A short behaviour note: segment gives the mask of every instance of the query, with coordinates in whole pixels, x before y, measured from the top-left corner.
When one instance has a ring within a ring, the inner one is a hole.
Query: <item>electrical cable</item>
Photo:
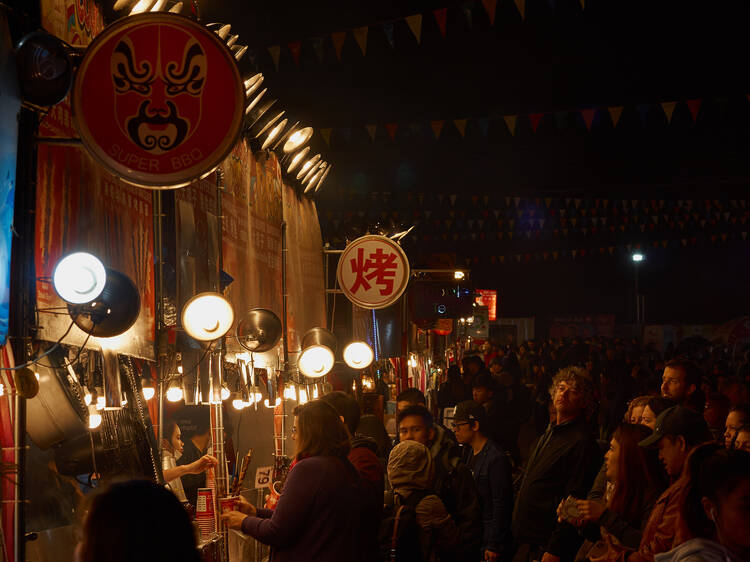
[[[60,346],[62,341],[69,333],[75,323],[72,320],[71,323],[65,332],[58,341],[53,344],[50,348],[41,355],[30,361],[28,361],[20,365],[13,367],[0,367],[0,371],[16,371],[37,363],[43,358],[49,355],[56,349]]]

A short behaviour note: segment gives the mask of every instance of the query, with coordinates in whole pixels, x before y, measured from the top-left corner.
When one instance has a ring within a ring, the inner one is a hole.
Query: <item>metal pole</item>
[[[26,496],[24,492],[25,480],[26,458],[26,400],[16,391],[15,396],[15,418],[14,429],[15,459],[18,469],[15,474],[15,489],[14,522],[15,531],[14,552],[15,561],[20,562],[25,561],[25,547],[26,537],[24,511],[25,500]]]
[[[639,288],[639,271],[638,262],[634,262],[635,266],[635,308],[636,330],[636,336],[640,338],[641,313],[640,309]]]

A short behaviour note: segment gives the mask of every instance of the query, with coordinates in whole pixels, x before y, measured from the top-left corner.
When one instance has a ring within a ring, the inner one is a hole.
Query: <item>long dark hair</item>
[[[177,425],[176,421],[172,418],[168,418],[164,423],[162,443],[163,448],[166,444],[166,448],[172,453],[175,453],[173,444],[172,443],[172,436],[174,432]]]
[[[346,458],[350,450],[349,438],[346,429],[337,412],[331,405],[321,400],[314,400],[295,409],[295,414],[298,418],[297,455],[298,460],[314,456],[329,456]]]
[[[614,491],[608,508],[618,514],[634,525],[640,527],[643,503],[653,499],[667,487],[667,477],[659,460],[657,451],[641,447],[637,444],[652,433],[648,427],[638,424],[623,423],[614,431],[613,438],[620,447],[616,481],[614,485]]]
[[[79,549],[81,562],[200,562],[200,556],[196,548],[196,539],[188,514],[172,492],[149,481],[143,480],[130,480],[107,485],[94,494],[84,520],[82,541]]]
[[[691,534],[697,537],[712,538],[715,532],[715,524],[706,514],[702,504],[702,498],[706,497],[717,505],[745,479],[750,479],[750,453],[734,449],[728,450],[714,442],[700,446],[693,450],[687,459],[686,474],[689,478],[685,499],[682,505],[682,515]]]

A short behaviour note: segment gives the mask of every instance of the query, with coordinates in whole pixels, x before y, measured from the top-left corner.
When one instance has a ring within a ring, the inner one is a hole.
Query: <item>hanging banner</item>
[[[337,279],[340,287],[349,300],[362,308],[373,309],[385,308],[396,302],[408,285],[410,269],[406,255],[396,242],[384,236],[374,235],[366,235],[355,240],[346,247],[339,259],[337,271]]]
[[[123,18],[100,33],[88,48],[77,71],[72,96],[74,122],[84,145],[97,161],[116,176],[135,185],[159,189],[180,187],[207,175],[229,154],[239,135],[244,117],[244,87],[232,53],[215,33],[186,17],[168,13],[150,13]]]
[[[497,320],[497,290],[491,290],[477,289],[475,292],[475,301],[478,306],[482,306],[487,308],[489,321],[493,322]]]

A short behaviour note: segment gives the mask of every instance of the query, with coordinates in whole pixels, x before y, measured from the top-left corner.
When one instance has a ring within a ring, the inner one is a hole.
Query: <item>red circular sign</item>
[[[216,168],[232,149],[241,131],[245,100],[243,84],[234,57],[218,36],[205,27],[183,16],[169,13],[155,13],[127,17],[108,27],[90,45],[77,72],[72,101],[76,127],[85,146],[101,164],[126,182],[149,188],[166,189],[181,187],[206,175]]]
[[[348,245],[340,256],[337,271],[337,278],[339,285],[349,300],[362,308],[373,309],[384,308],[394,303],[402,295],[408,284],[410,270],[407,257],[399,245],[388,237],[376,235],[366,235],[355,240]]]

